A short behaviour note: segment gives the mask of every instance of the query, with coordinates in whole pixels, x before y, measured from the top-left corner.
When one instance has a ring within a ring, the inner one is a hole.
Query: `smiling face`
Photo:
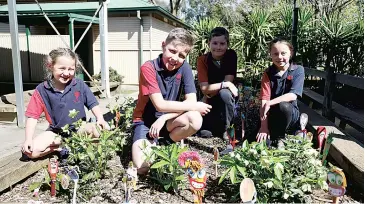
[[[179,41],[174,40],[166,44],[165,42],[162,43],[163,53],[162,59],[164,64],[167,69],[167,70],[171,71],[180,68],[184,62],[191,48],[189,46],[179,42]]]
[[[344,195],[346,191],[347,181],[346,183],[346,178],[343,172],[340,170],[336,168],[334,169],[333,169],[327,174],[328,184],[328,190],[330,194],[336,197],[339,197]]]
[[[212,37],[210,41],[209,42],[209,47],[211,52],[214,59],[219,60],[223,57],[228,48],[228,43],[226,38],[223,34],[222,36],[218,36]]]
[[[75,59],[73,59],[69,56],[60,56],[59,58],[58,56],[54,64],[51,68],[54,79],[53,79],[57,88],[61,88],[64,87],[74,78],[75,74],[76,66]]]
[[[193,189],[198,189],[196,190],[204,189],[205,185],[206,187],[206,182],[207,178],[205,169],[203,168],[202,168],[195,172],[195,171],[190,168],[188,168],[187,173],[188,171],[189,182],[191,185]]]
[[[289,67],[290,63],[290,59],[292,55],[292,53],[289,47],[289,46],[284,43],[280,42],[276,42],[278,43],[275,43],[271,46],[270,55],[272,59],[273,64],[280,70],[285,70]]]

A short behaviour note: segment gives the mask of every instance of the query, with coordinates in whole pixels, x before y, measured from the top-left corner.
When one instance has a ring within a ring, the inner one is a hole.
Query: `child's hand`
[[[110,127],[108,123],[103,119],[97,121],[97,125],[103,129],[110,130]]]
[[[27,141],[26,139],[24,143],[23,143],[21,151],[24,153],[32,154],[30,153],[34,150],[32,149],[33,147],[33,143],[32,139],[27,139]]]
[[[158,138],[159,136],[160,131],[164,125],[166,121],[163,117],[159,117],[152,125],[150,129],[149,128],[149,133],[150,137],[154,138]]]
[[[201,112],[199,113],[203,116],[209,113],[211,108],[212,108],[212,106],[208,104],[201,102],[197,102],[195,109],[196,111]]]
[[[229,82],[223,82],[225,83],[225,87],[228,87],[229,91],[230,90],[234,97],[237,97],[238,95],[238,90],[233,83],[232,83],[228,81]]]
[[[261,143],[259,142],[266,141],[268,139],[270,139],[269,130],[267,128],[261,127],[256,137],[257,141],[257,142]]]

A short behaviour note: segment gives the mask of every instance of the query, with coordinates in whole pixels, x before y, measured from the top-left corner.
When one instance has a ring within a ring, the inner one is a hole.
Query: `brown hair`
[[[51,69],[56,62],[57,58],[63,56],[69,57],[74,60],[75,60],[75,63],[76,73],[78,73],[81,67],[82,63],[78,55],[70,49],[68,48],[56,48],[58,49],[53,49],[46,57],[44,61],[45,76],[45,80],[51,80],[53,77],[52,71]]]
[[[224,36],[227,42],[227,45],[229,45],[229,32],[223,27],[218,27],[214,28],[210,33],[208,41],[209,39],[209,41],[214,37]]]
[[[185,29],[181,28],[174,28],[174,29],[170,31],[165,41],[166,44],[168,44],[172,42],[173,41],[178,41],[182,44],[187,45],[189,48],[188,52],[189,51],[191,50],[194,44],[194,40],[190,32]]]
[[[282,38],[276,38],[272,40],[269,44],[269,52],[270,54],[273,45],[277,43],[281,43],[286,45],[288,46],[291,53],[290,59],[291,57],[292,59],[294,52],[294,48],[292,44],[288,41]],[[291,58],[290,60],[292,60]]]

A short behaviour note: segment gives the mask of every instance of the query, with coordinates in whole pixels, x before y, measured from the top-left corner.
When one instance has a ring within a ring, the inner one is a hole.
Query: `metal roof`
[[[159,6],[156,6],[152,4],[142,0],[110,0],[108,7],[108,12],[118,12],[135,11],[139,10],[144,11],[156,11],[160,13],[170,19],[186,27],[191,27],[186,24],[166,10]],[[91,14],[98,8],[99,4],[98,2],[79,2],[75,3],[42,3],[40,4],[43,10],[47,13],[62,13]],[[35,4],[17,4],[16,6],[18,15],[27,14],[41,14],[39,7]],[[0,16],[8,15],[8,7],[9,6],[5,5],[0,7]]]

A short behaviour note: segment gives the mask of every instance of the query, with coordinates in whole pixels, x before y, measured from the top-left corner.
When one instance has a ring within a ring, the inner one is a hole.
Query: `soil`
[[[213,145],[217,146],[220,150],[224,150],[225,144],[221,138],[214,138],[204,139],[196,137],[192,137],[185,141],[185,144],[189,146],[189,150],[198,151],[205,162],[208,176],[206,194],[205,192],[204,202],[209,203],[214,203],[239,202],[232,197],[237,193],[231,192],[230,184],[224,183],[218,185],[219,178],[215,176],[213,160]],[[106,203],[124,203],[124,186],[122,181],[123,173],[123,167],[126,167],[131,157],[123,154],[123,156],[115,156],[108,164],[111,170],[111,175],[107,178],[98,180],[94,186],[101,190],[95,190],[95,195],[89,200],[83,198],[83,195],[78,195],[77,202]],[[137,186],[137,190],[132,193],[132,198],[131,203],[193,203],[193,196],[187,186],[177,194],[164,192],[163,189],[147,177],[140,177]],[[41,190],[39,194],[38,198],[33,197],[31,192],[28,189],[31,183],[40,181],[43,175],[43,171],[40,171],[35,174],[22,181],[11,189],[0,194],[0,202],[12,202],[26,203],[31,200],[36,201],[42,201],[45,203],[60,203],[71,202],[72,195],[59,194],[56,198],[51,198],[49,190]],[[310,203],[316,202],[327,203],[331,203],[331,198],[325,191],[314,191],[313,195],[307,197],[306,201]],[[362,202],[362,200],[357,201],[346,195],[339,201],[342,203],[353,202]],[[218,168],[218,175],[221,175],[224,169]],[[74,187],[71,181],[70,187]]]

